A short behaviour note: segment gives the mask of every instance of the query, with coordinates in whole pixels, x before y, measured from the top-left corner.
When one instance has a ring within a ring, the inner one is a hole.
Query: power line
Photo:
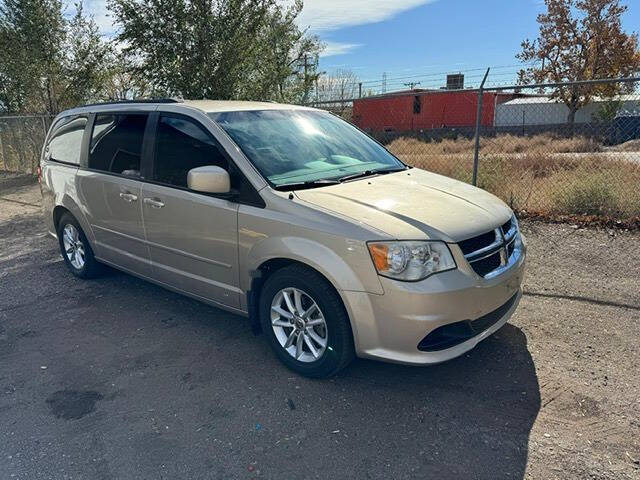
[[[433,77],[438,76],[442,76],[453,73],[483,72],[486,71],[486,66],[481,68],[475,68],[460,70],[453,70],[441,72],[432,73],[414,74],[395,77],[391,77],[395,80],[404,80],[414,78]],[[506,65],[491,67],[491,71],[508,68],[521,68],[534,65],[540,62],[530,62],[526,63],[516,64],[510,65]],[[376,83],[380,80],[372,80],[363,80],[363,84]]]
[[[374,89],[382,86],[386,90],[397,87],[404,86],[408,86],[420,84],[425,89],[443,87],[445,78],[443,77],[438,79],[434,79],[418,82],[419,81],[405,82],[395,78],[387,79],[385,83],[378,82],[374,83],[369,83],[365,88]],[[494,83],[497,81],[506,81],[502,79],[512,78],[515,82],[518,72],[514,71],[512,72],[502,72],[491,76],[489,83]],[[475,83],[475,80],[482,80],[483,74],[477,75],[469,75],[465,76],[465,82],[468,86]]]
[[[437,90],[444,89],[446,76],[452,72],[409,75],[396,77],[391,77],[387,72],[383,72],[382,79],[357,82],[353,87],[360,89],[365,88],[369,91],[380,93],[386,93],[390,91],[398,91],[404,87],[408,87],[413,90],[419,84],[423,90]],[[487,84],[493,86],[500,86],[517,83],[517,77],[519,70],[535,64],[536,62],[519,64],[494,66]],[[484,76],[485,69],[474,68],[460,71],[456,73],[465,73],[465,81],[467,89],[472,88],[477,85]],[[409,81],[403,81],[408,78],[413,79]],[[509,71],[504,71],[508,69],[512,69]],[[497,72],[494,70],[503,70]]]

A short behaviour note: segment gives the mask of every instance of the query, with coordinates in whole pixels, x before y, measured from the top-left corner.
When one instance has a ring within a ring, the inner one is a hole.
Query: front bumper
[[[418,282],[402,282],[380,276],[384,294],[379,295],[362,292],[341,291],[352,322],[357,356],[399,363],[420,365],[440,363],[464,354],[504,325],[516,309],[522,294],[521,286],[524,276],[526,245],[523,238],[523,245],[518,257],[498,275],[488,279],[478,276],[471,268],[458,248],[453,245],[452,252],[459,269],[437,274]],[[479,327],[474,335],[466,337],[446,348],[419,348],[421,341],[438,328],[459,322],[470,323],[477,319]]]

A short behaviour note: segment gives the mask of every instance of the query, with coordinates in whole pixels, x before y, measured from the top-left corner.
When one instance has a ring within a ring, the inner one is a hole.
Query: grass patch
[[[631,140],[621,144],[610,147],[606,150],[612,151],[619,152],[640,152],[640,140]]]
[[[603,151],[603,146],[594,139],[578,136],[569,138],[554,136],[550,134],[542,134],[530,136],[518,136],[510,134],[502,134],[495,137],[481,137],[480,142],[480,152],[484,154],[516,154],[520,153],[535,154],[562,153],[594,153]],[[474,139],[464,138],[435,140],[426,142],[412,137],[402,137],[393,140],[388,144],[389,149],[400,154],[412,154],[427,149],[433,154],[456,154],[473,153],[475,143]]]
[[[640,163],[626,160],[624,155],[616,157],[583,139],[560,139],[545,152],[543,146],[550,146],[548,136],[536,136],[541,138],[530,138],[527,152],[509,152],[481,151],[478,175],[478,185],[500,197],[514,209],[539,214],[596,215],[626,219],[640,216]],[[463,145],[474,145],[468,140],[433,142],[423,142],[410,137],[392,141],[387,148],[408,164],[470,183],[472,178],[473,162],[473,149],[464,152]],[[458,144],[458,148],[450,148],[450,144]]]
[[[568,214],[587,215],[602,215],[609,216],[617,214],[620,210],[616,193],[616,189],[614,185],[600,173],[590,174],[585,172],[583,176],[578,178],[564,190],[559,191],[555,193],[555,201],[559,212]]]

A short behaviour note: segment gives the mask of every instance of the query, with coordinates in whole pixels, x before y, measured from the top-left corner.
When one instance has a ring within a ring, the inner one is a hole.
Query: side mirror
[[[210,193],[225,194],[230,192],[230,178],[228,172],[222,168],[217,166],[204,166],[191,169],[188,173],[187,178],[187,184],[189,189],[196,191]]]

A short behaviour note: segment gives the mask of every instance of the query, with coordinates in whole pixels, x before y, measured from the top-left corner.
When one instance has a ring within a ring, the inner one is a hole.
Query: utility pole
[[[387,73],[385,72],[383,72],[382,77],[382,93],[386,93],[387,85]]]
[[[308,97],[308,66],[309,68],[308,60],[308,56],[306,53],[304,56],[304,78],[303,82],[304,88],[303,103],[307,103]]]
[[[317,56],[315,62],[311,63],[308,54],[305,54],[303,58],[303,76],[304,74],[303,81],[304,89],[303,100],[302,98],[303,103],[307,103],[309,99],[309,94],[315,82],[317,89],[317,79],[320,73],[316,73],[318,64]],[[313,71],[313,74],[310,72]]]
[[[404,85],[409,87],[410,90],[412,90],[416,87],[414,86],[420,85],[421,82],[407,82],[409,83],[404,83]]]
[[[309,64],[308,61],[308,54],[305,54],[304,57],[304,72],[305,78],[306,78],[308,71]]]
[[[358,98],[362,98],[362,82],[359,82],[359,91]]]

